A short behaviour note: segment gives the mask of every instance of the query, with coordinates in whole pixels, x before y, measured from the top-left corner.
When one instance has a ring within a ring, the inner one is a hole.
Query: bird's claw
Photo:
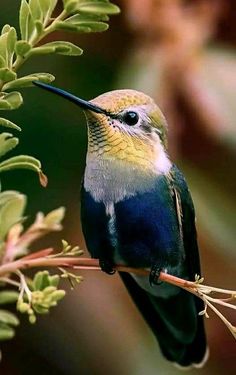
[[[111,262],[109,261],[100,259],[99,262],[100,267],[102,271],[110,275],[113,275],[116,271],[113,267]]]
[[[149,280],[150,286],[157,285],[159,285],[163,282],[159,281],[159,277],[162,270],[157,264],[156,264],[152,266],[151,269],[149,276]]]

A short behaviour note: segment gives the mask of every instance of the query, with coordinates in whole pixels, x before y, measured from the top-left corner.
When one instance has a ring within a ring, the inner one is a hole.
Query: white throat
[[[126,198],[128,198],[137,194],[152,190],[156,182],[157,176],[163,174],[168,174],[172,165],[163,148],[161,154],[159,150],[158,157],[155,161],[151,170],[145,170],[134,164],[128,163],[122,160],[117,160],[113,158],[106,158],[93,154],[87,154],[84,182],[85,190],[89,192],[95,201],[102,202],[107,206],[111,203],[116,203]]]

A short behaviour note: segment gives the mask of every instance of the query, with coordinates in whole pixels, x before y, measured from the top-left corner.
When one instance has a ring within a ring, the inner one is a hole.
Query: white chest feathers
[[[143,193],[151,190],[154,188],[156,181],[158,175],[168,173],[171,167],[171,163],[167,157],[162,156],[161,161],[162,170],[158,169],[153,171],[145,171],[134,165],[125,164],[121,161],[112,159],[107,159],[97,158],[88,155],[87,160],[84,179],[84,186],[86,191],[88,191],[96,202],[103,202],[106,206],[112,203],[116,203],[130,197],[134,196],[138,193]]]

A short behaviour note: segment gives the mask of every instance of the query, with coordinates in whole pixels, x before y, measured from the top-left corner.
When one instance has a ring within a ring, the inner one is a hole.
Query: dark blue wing
[[[105,207],[103,203],[99,202],[99,203],[94,200],[89,192],[86,192],[82,185],[81,194],[81,216],[82,228],[88,250],[93,258],[102,259],[106,259],[112,263],[113,255],[113,249],[111,243],[109,239],[108,226],[108,218],[105,212]]]
[[[119,202],[115,205],[116,223],[117,232],[119,237],[119,255],[128,265],[138,267],[152,266],[156,264],[161,268],[171,269],[176,268],[176,272],[181,271],[181,265],[185,256],[182,238],[177,215],[176,210],[173,192],[169,181],[166,176],[162,175],[157,177],[156,181],[151,190],[146,192],[136,194],[136,195]]]
[[[204,309],[203,302],[198,298],[183,290],[180,290],[179,294],[165,299],[155,297],[142,289],[128,273],[122,273],[121,277],[127,288],[132,298],[155,335],[158,341],[163,354],[167,359],[180,365],[186,367],[193,365],[200,366],[204,360],[206,353],[206,341],[203,318],[197,314]],[[176,202],[176,194],[172,195],[174,204],[176,208],[175,217],[179,217],[178,209],[178,205],[181,204],[182,215],[181,220],[183,235],[186,275],[193,281],[196,273],[200,275],[200,265],[196,233],[194,209],[191,197],[185,180],[181,172],[174,166],[172,169],[172,188],[177,191],[179,202]]]

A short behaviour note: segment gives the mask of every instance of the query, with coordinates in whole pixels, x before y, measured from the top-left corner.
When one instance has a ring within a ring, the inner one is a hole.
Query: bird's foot
[[[112,263],[110,261],[102,259],[99,259],[99,264],[102,271],[110,275],[113,275],[116,271],[113,267]]]
[[[159,277],[162,270],[157,264],[154,264],[151,268],[151,270],[149,276],[149,280],[150,286],[156,285],[160,285],[162,282],[163,281],[159,281]]]

